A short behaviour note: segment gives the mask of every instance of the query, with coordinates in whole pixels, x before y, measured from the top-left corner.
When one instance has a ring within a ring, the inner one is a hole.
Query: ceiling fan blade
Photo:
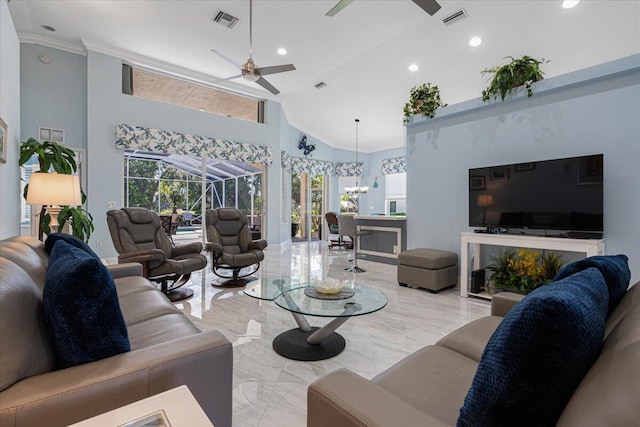
[[[240,73],[239,75],[235,75],[230,77],[225,78],[216,80],[212,82],[213,84],[234,79],[242,77],[242,76]]]
[[[341,0],[330,10],[324,15],[327,16],[332,17],[343,9],[350,4],[353,0]]]
[[[435,0],[412,0],[412,1],[430,15],[433,16],[441,7],[439,3]]]
[[[254,70],[260,75],[266,75],[285,72],[290,71],[296,70],[295,66],[292,64],[288,64],[284,65],[273,66],[257,68]]]
[[[261,76],[255,83],[259,84],[261,86],[266,89],[273,94],[276,95],[280,93],[280,91],[278,90],[265,79]]]
[[[236,61],[227,56],[219,51],[214,49],[211,49],[211,51],[223,59],[232,64],[237,68],[241,70],[243,69],[243,66]]]

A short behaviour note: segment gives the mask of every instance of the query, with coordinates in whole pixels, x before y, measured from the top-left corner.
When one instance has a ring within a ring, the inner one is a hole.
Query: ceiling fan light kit
[[[247,61],[241,65],[236,61],[228,57],[215,49],[210,50],[220,57],[241,70],[241,74],[223,79],[217,81],[223,81],[230,80],[241,77],[245,80],[256,83],[276,96],[281,92],[265,79],[261,76],[296,70],[293,64],[264,67],[257,67],[252,58],[253,49],[252,36],[252,6],[253,0],[249,0],[249,57]]]

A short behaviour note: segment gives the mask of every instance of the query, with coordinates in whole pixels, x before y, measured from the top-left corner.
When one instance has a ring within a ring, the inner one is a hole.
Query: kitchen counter
[[[357,218],[355,219],[365,220],[384,220],[389,221],[387,220],[400,221],[406,221],[407,217],[405,216],[399,216],[377,215],[359,215],[355,217]]]
[[[356,223],[359,229],[363,231],[368,231],[372,234],[360,237],[358,258],[370,261],[396,265],[399,252],[406,250],[406,216],[366,215],[358,215],[356,218]]]

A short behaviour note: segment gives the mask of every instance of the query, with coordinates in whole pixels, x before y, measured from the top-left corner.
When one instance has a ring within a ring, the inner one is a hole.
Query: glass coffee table
[[[316,294],[309,283],[292,283],[291,277],[282,277],[265,277],[249,284],[244,292],[251,297],[263,300],[273,301],[280,307],[292,313],[298,327],[279,334],[273,341],[273,347],[276,352],[284,357],[294,360],[307,361],[314,361],[328,359],[341,353],[344,349],[346,344],[344,339],[340,334],[336,333],[336,329],[352,317],[373,313],[385,307],[388,301],[384,293],[370,287],[349,283],[344,287],[347,297],[340,299],[323,299],[334,297]],[[322,327],[311,327],[305,316],[328,317],[334,319]]]

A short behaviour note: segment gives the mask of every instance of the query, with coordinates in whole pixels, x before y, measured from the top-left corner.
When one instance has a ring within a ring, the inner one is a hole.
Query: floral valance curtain
[[[362,162],[340,162],[336,163],[335,170],[335,175],[345,177],[348,176],[362,176],[364,173],[364,166]]]
[[[125,149],[140,150],[150,152],[200,156],[205,154],[209,157],[224,160],[237,161],[249,163],[259,163],[268,165],[273,162],[271,147],[256,145],[220,139],[199,136],[124,124],[117,124],[116,129],[116,147]]]
[[[282,160],[282,167],[292,172],[299,173],[307,173],[313,175],[334,175],[334,163],[327,161],[323,161],[304,158],[293,157],[284,151],[281,152]]]
[[[406,161],[406,157],[402,156],[404,157],[399,157],[387,159],[382,160],[382,175],[392,174],[405,173],[407,170]]]

